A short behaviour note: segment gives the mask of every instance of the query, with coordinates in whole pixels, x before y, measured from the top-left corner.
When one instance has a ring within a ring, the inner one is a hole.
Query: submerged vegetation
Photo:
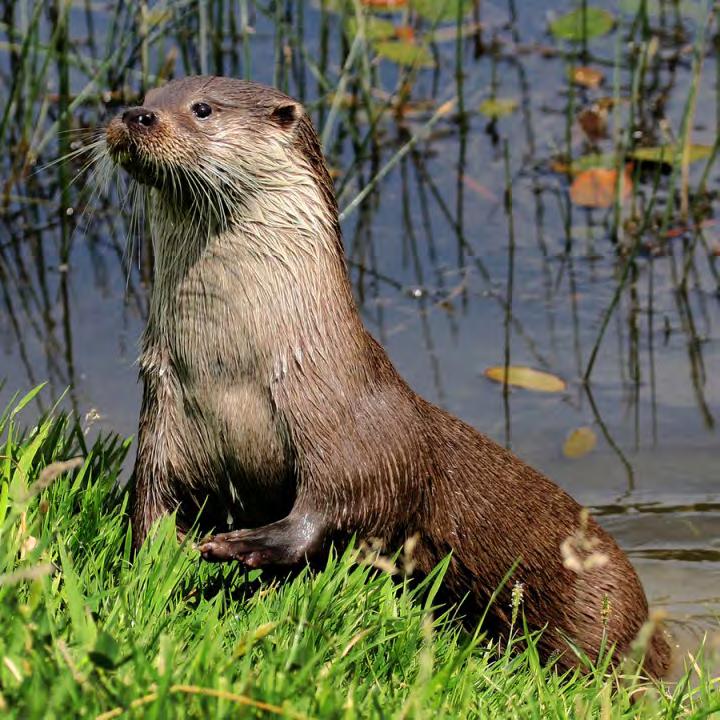
[[[514,593],[514,633],[506,648],[496,648],[479,629],[473,635],[461,630],[451,612],[434,609],[433,598],[443,567],[416,588],[375,566],[387,566],[353,550],[331,557],[324,572],[305,571],[285,584],[261,579],[256,571],[246,575],[235,566],[202,564],[190,542],[179,546],[171,517],[163,521],[135,559],[131,555],[126,492],[117,486],[120,468],[129,443],[103,436],[88,448],[83,428],[66,417],[46,418],[26,434],[17,430],[30,395],[6,410],[0,421],[4,450],[0,469],[0,702],[0,714],[7,718],[90,717],[107,720],[117,717],[197,718],[254,717],[318,718],[393,717],[499,718],[708,718],[720,711],[720,691],[705,662],[717,649],[703,648],[687,662],[687,673],[674,685],[657,687],[640,682],[630,661],[613,673],[601,662],[587,673],[562,675],[540,664],[533,639],[523,628],[521,594]],[[65,458],[84,458],[73,467]]]
[[[0,141],[11,150],[3,159],[0,217],[10,242],[0,244],[0,274],[7,287],[22,286],[26,277],[41,288],[29,297],[4,296],[10,323],[30,385],[44,379],[29,360],[27,324],[54,353],[45,370],[58,394],[70,384],[70,400],[78,407],[68,276],[79,237],[89,249],[95,282],[106,285],[112,256],[127,276],[127,304],[143,315],[152,257],[124,189],[107,188],[87,177],[92,140],[118,108],[140,102],[146,90],[181,74],[224,73],[269,82],[304,101],[321,132],[324,148],[335,176],[351,271],[380,335],[392,334],[380,306],[381,294],[415,291],[423,314],[465,306],[471,288],[490,294],[512,329],[507,339],[541,369],[558,370],[519,308],[502,265],[518,259],[476,237],[477,204],[497,205],[508,188],[474,172],[470,138],[471,122],[484,117],[496,171],[501,170],[503,141],[512,140],[509,181],[533,210],[522,246],[536,253],[543,279],[543,302],[550,307],[569,298],[575,358],[563,371],[589,383],[606,346],[609,324],[624,309],[629,319],[617,328],[628,355],[622,359],[622,381],[641,403],[649,391],[656,434],[657,364],[656,321],[686,336],[692,382],[705,424],[713,427],[716,417],[706,397],[707,376],[703,355],[708,299],[720,292],[719,245],[714,236],[712,174],[719,142],[696,142],[696,131],[720,127],[720,114],[710,123],[701,88],[713,88],[717,9],[711,3],[625,0],[618,15],[583,0],[553,12],[508,2],[506,11],[476,0],[318,0],[314,2],[205,2],[167,0],[155,3],[118,3],[105,11],[88,3],[9,2],[0,25],[0,73],[6,85],[0,123]],[[374,226],[383,218],[381,188],[400,181],[404,270],[397,279],[383,271]],[[614,288],[588,322],[577,296],[579,261],[591,262],[614,254],[609,283]],[[563,86],[536,98],[527,57],[563,67]],[[50,270],[57,269],[61,308],[49,307]],[[525,41],[521,28],[540,21],[544,30]],[[557,266],[551,234],[565,235]],[[447,173],[453,165],[457,181],[439,183],[435,172]],[[484,60],[490,83],[478,83],[476,70]],[[508,219],[490,226],[505,241]],[[53,242],[52,262],[38,247]],[[669,282],[672,295],[660,297],[657,288]],[[122,206],[126,227],[119,227],[116,206]]]

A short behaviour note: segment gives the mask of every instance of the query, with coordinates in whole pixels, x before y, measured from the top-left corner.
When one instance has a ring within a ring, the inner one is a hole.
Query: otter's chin
[[[141,152],[133,140],[125,125],[120,120],[116,119],[111,122],[106,131],[106,145],[108,154],[113,163],[127,171],[138,183],[154,186],[159,186],[159,179],[156,172],[151,171],[144,159]]]
[[[117,117],[111,121],[106,130],[106,145],[109,153],[114,162],[119,163],[122,155],[130,152],[131,146],[131,139],[127,128]]]
[[[150,166],[136,149],[129,144],[111,146],[108,142],[108,154],[115,165],[120,167],[124,170],[136,181],[141,184],[161,189],[162,185],[162,180],[157,169]]]
[[[117,160],[113,158],[114,162],[121,167],[138,183],[159,189],[163,188],[162,180],[157,171],[149,168],[142,160],[132,153],[127,153],[119,156]]]

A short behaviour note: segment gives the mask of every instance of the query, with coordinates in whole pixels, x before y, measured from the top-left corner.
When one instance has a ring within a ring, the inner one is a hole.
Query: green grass
[[[651,688],[633,707],[628,699],[640,681],[630,674],[623,678],[598,671],[562,676],[539,663],[532,639],[522,633],[502,652],[479,633],[468,635],[447,615],[432,614],[433,589],[443,568],[416,590],[360,561],[354,550],[330,559],[323,573],[304,572],[287,583],[267,583],[234,567],[203,564],[191,546],[177,544],[172,519],[163,522],[136,558],[131,557],[126,495],[116,484],[129,443],[116,437],[101,437],[88,449],[81,428],[67,417],[48,419],[21,435],[19,411],[29,397],[0,417],[0,573],[0,717],[81,717],[206,718],[275,716],[328,718],[353,717],[613,718],[620,717],[704,718],[720,712],[720,690],[703,669],[702,652],[697,658],[697,670],[672,687]],[[54,477],[59,461],[83,455],[83,465]]]

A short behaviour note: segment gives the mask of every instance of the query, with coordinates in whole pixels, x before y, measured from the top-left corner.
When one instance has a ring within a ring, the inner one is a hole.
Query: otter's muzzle
[[[146,185],[159,186],[161,178],[158,172],[157,151],[155,135],[160,128],[161,121],[157,113],[145,107],[134,107],[115,117],[108,126],[106,132],[106,141],[108,152],[114,163],[121,166],[139,182]]]

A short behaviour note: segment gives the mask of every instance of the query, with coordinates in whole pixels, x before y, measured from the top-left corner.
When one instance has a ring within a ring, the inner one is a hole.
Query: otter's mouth
[[[114,164],[120,167],[139,183],[161,189],[163,184],[164,173],[156,166],[143,157],[143,153],[129,142],[111,145],[109,141],[107,147],[109,155]]]
[[[165,174],[159,169],[151,165],[136,153],[129,151],[122,151],[115,156],[111,155],[113,162],[124,169],[136,181],[144,185],[150,186],[160,190],[164,188],[164,180]]]
[[[108,155],[115,165],[121,167],[139,183],[159,188],[162,186],[165,174],[160,165],[149,157],[147,153],[124,122],[117,117],[111,122],[106,131],[106,144]]]

